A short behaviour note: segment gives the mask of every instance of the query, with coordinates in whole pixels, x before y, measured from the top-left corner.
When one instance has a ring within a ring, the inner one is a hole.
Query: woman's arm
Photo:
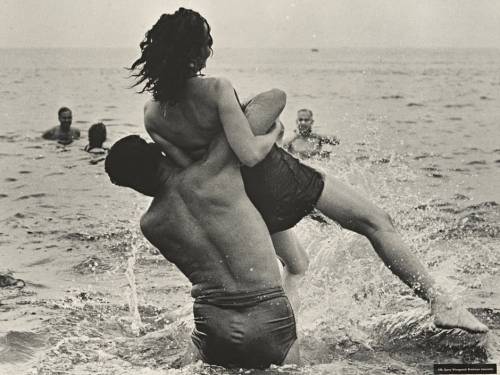
[[[219,79],[217,89],[217,103],[219,115],[226,137],[232,149],[240,161],[245,165],[251,167],[264,159],[271,149],[274,144],[283,132],[282,126],[274,124],[268,133],[255,136],[245,115],[242,111],[236,97],[234,89],[231,84],[227,79]]]

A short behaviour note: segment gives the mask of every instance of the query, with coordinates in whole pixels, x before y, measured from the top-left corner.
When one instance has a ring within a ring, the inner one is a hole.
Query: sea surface
[[[317,52],[306,49],[217,49],[207,65],[206,74],[229,77],[242,99],[275,86],[287,92],[287,105],[282,116],[288,134],[294,130],[296,110],[309,107],[314,113],[314,131],[341,138],[329,160],[309,160],[312,165],[345,181],[389,212],[401,234],[438,282],[492,329],[488,335],[470,335],[458,330],[444,331],[434,328],[428,306],[387,270],[366,240],[330,222],[322,223],[306,217],[295,230],[311,258],[311,265],[300,290],[302,305],[297,314],[303,366],[275,367],[265,371],[228,370],[199,363],[180,369],[174,368],[188,341],[191,328],[189,282],[142,237],[137,223],[150,200],[131,190],[112,186],[103,170],[103,161],[82,151],[90,125],[101,120],[108,127],[109,144],[128,134],[146,135],[142,124],[142,108],[149,94],[138,94],[126,68],[139,54],[133,49],[2,49],[0,63],[0,273],[24,280],[26,287],[0,287],[0,373],[27,374],[238,374],[431,374],[434,363],[500,363],[500,106],[500,49],[321,49]],[[57,109],[63,105],[73,109],[73,126],[81,129],[83,138],[66,147],[39,138],[43,131],[57,124]]]

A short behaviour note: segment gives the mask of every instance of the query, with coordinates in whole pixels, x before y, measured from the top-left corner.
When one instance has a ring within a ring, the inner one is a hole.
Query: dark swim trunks
[[[304,164],[281,148],[275,145],[263,161],[251,168],[243,166],[241,170],[246,192],[251,201],[261,214],[271,234],[291,228],[312,211],[317,203],[324,187],[324,178],[318,171]]]
[[[274,288],[266,290],[246,293],[218,294],[197,297],[193,307],[195,326],[192,336],[192,341],[198,349],[204,361],[208,363],[226,367],[258,368],[263,369],[268,367],[272,364],[281,365],[286,357],[292,345],[297,338],[295,320],[291,306],[282,288]]]

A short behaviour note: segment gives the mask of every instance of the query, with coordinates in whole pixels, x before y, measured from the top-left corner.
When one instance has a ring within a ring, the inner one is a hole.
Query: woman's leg
[[[278,89],[271,89],[271,90],[261,93],[252,98],[245,104],[244,111],[246,117],[254,134],[259,135],[266,134],[270,129],[273,124],[279,117],[286,104],[286,94],[282,91]]]
[[[282,365],[300,365],[301,363],[300,359],[299,340],[297,339],[292,345],[283,362]]]
[[[292,229],[289,230],[278,232],[272,235],[272,240],[277,256],[283,261],[284,265],[283,283],[285,291],[294,311],[298,313],[300,306],[300,300],[298,294],[298,288],[302,279],[304,276],[309,264],[308,256]]]
[[[368,238],[376,252],[390,270],[415,291],[418,296],[430,302],[436,325],[443,328],[459,327],[474,332],[487,332],[487,327],[480,322],[462,306],[457,305],[443,292],[421,262],[410,250],[394,227],[391,219],[388,214],[338,179],[326,176],[325,181],[325,187],[316,206],[321,212],[335,221],[345,228],[360,234]]]
[[[484,332],[488,329],[461,306],[456,305],[450,298],[439,289],[434,280],[415,255],[411,253],[399,234],[395,229],[389,216],[383,211],[349,187],[338,180],[328,176],[325,181],[325,188],[316,206],[324,214],[337,222],[345,228],[352,230],[367,237],[377,253],[388,267],[404,282],[408,285],[421,297],[430,302],[436,325],[445,328],[459,327],[474,332]],[[286,101],[285,93],[276,89],[258,95],[249,102],[245,109],[245,113],[254,134],[262,134],[266,132],[282,111]]]
[[[203,359],[200,354],[198,349],[191,340],[192,339],[189,339],[188,346],[185,353],[176,360],[172,366],[174,368],[181,368],[198,361]]]

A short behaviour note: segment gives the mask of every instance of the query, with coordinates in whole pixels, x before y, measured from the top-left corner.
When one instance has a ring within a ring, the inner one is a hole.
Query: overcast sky
[[[190,1],[158,0],[0,0],[0,47],[136,47],[146,32],[158,18],[160,14],[173,12],[180,6],[197,10],[207,19],[212,28],[216,47],[444,47],[500,47],[500,0],[194,0]]]

